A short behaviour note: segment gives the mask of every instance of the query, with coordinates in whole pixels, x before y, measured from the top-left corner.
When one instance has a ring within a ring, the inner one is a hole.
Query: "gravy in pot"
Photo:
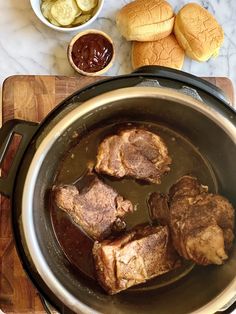
[[[120,129],[131,127],[139,127],[144,128],[159,135],[164,141],[168,148],[169,154],[172,159],[171,170],[167,175],[162,177],[162,182],[160,185],[145,183],[128,178],[122,179],[117,179],[107,176],[101,176],[105,182],[116,190],[120,194],[131,201],[137,208],[136,212],[126,215],[127,230],[141,223],[151,223],[148,212],[148,207],[147,200],[152,192],[159,191],[163,193],[167,193],[171,185],[179,178],[184,175],[189,174],[197,177],[202,184],[208,185],[211,192],[217,192],[217,186],[215,177],[211,167],[196,147],[184,137],[167,126],[149,122],[143,123],[131,122],[121,123],[113,123],[98,127],[78,137],[77,143],[67,152],[62,161],[54,183],[55,185],[64,184],[74,184],[80,187],[87,183],[84,180],[89,168],[95,165],[97,150],[100,143],[106,136],[117,133]],[[67,214],[55,206],[52,201],[51,210],[51,214],[52,222],[56,236],[61,247],[70,262],[85,275],[91,278],[95,278],[92,254],[93,240],[88,237],[70,218]],[[182,267],[171,272],[155,278],[144,284],[128,289],[132,291],[152,289],[159,287],[165,286],[173,282],[186,275],[195,266],[191,263],[186,261]]]

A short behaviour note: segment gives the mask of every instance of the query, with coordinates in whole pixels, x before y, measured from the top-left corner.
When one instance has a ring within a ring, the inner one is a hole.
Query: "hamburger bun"
[[[199,5],[195,3],[189,3],[182,8],[178,13],[175,20],[174,31],[176,37],[180,45],[185,51],[188,56],[193,59],[200,61],[204,61],[208,60],[211,56],[217,56],[220,48],[223,42],[224,36],[223,30],[214,17],[205,9]]]
[[[145,42],[133,42],[131,55],[131,59],[132,67],[135,69],[142,66],[151,65],[157,65],[169,67],[177,69],[181,69],[183,65],[184,59],[184,51],[179,45],[174,35],[172,34],[167,37],[157,41]]]
[[[158,40],[167,36],[171,33],[173,29],[175,16],[172,8],[170,4],[163,0],[137,0],[128,4],[121,9],[118,13],[116,18],[117,26],[123,36],[129,41],[133,40],[138,41],[151,41]]]

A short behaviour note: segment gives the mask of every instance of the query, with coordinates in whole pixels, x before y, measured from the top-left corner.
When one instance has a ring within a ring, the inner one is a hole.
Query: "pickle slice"
[[[71,24],[74,20],[79,11],[79,9],[74,0],[58,0],[52,5],[51,10],[51,14],[54,20],[59,24],[63,26],[67,26]]]
[[[49,20],[50,23],[56,26],[61,27],[61,26],[55,19],[51,18]]]
[[[86,15],[81,15],[76,18],[75,19],[72,24],[74,26],[82,25],[83,24],[87,22],[91,17],[91,15],[89,14],[84,14]]]
[[[91,10],[97,6],[98,2],[98,0],[76,0],[78,6],[82,11],[87,12]]]
[[[41,8],[42,14],[43,14],[45,18],[49,19],[49,17],[52,5],[55,3],[55,0],[46,0],[41,3]]]
[[[82,10],[81,11],[78,7],[78,11],[75,17],[78,17],[79,16],[83,13]]]
[[[49,22],[52,24],[56,26],[61,27],[61,26],[53,17],[50,11],[48,18]]]

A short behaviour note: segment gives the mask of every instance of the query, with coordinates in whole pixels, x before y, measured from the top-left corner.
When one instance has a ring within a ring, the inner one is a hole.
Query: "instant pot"
[[[226,310],[236,299],[236,244],[232,249],[229,260],[222,266],[195,267],[188,275],[174,284],[163,288],[146,291],[126,291],[110,297],[96,284],[79,273],[67,260],[56,238],[48,209],[48,198],[49,188],[53,183],[60,161],[72,144],[74,131],[78,133],[92,129],[96,124],[131,116],[133,120],[159,122],[169,126],[191,141],[211,165],[217,181],[218,193],[227,197],[236,209],[236,113],[230,105],[222,91],[204,80],[183,72],[161,67],[144,67],[129,75],[115,77],[100,81],[76,92],[56,107],[40,124],[18,120],[11,120],[5,123],[0,131],[0,161],[4,161],[4,156],[14,134],[20,134],[22,138],[7,176],[0,179],[0,192],[11,199],[13,228],[17,250],[24,268],[35,286],[43,297],[61,313],[102,313],[106,314],[145,313],[177,314],[192,313],[208,314]]]

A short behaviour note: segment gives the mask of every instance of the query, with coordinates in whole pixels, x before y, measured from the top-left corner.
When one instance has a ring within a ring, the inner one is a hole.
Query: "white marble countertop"
[[[30,0],[0,0],[0,10],[1,14],[0,25],[0,83],[2,83],[6,77],[16,74],[46,74],[73,75],[74,73],[67,61],[66,51],[68,43],[74,34],[72,33],[62,33],[52,30],[40,22],[32,10],[30,4]],[[194,0],[206,8],[215,15],[225,31],[225,39],[223,47],[221,48],[219,57],[211,60],[205,63],[199,63],[186,58],[184,65],[183,70],[199,76],[227,76],[232,80],[236,89],[236,19],[235,15],[236,7],[236,0]],[[120,35],[117,30],[115,23],[115,17],[117,10],[131,0],[105,0],[105,4],[99,17],[90,27],[100,29],[108,33],[114,40],[116,51],[116,59],[114,65],[107,74],[113,75],[129,73],[131,71],[130,60],[130,43],[126,42]],[[185,0],[169,0],[176,11],[189,1]]]

